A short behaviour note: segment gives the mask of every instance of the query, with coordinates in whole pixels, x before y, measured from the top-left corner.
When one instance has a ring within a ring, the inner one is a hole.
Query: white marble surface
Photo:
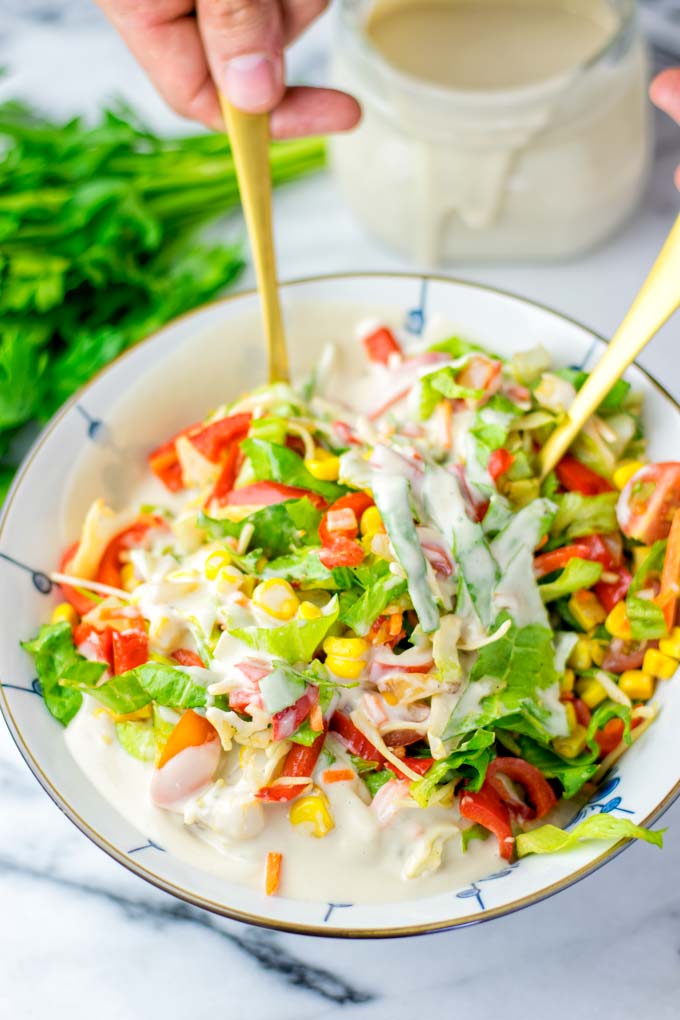
[[[151,1015],[171,1018],[247,1017],[320,1018],[343,1014],[366,1020],[439,1013],[486,1018],[550,1015],[556,1020],[606,1016],[618,1020],[642,1016],[673,1020],[680,1015],[680,803],[667,813],[667,847],[663,853],[637,845],[579,885],[523,912],[479,927],[424,938],[368,944],[275,935],[231,923],[191,908],[151,888],[107,858],[65,819],[33,780],[4,728],[0,725],[0,1018],[67,1020],[88,1016],[103,1020],[129,1020]],[[0,62],[10,73],[0,84],[0,97],[22,95],[59,112],[92,111],[104,97],[121,92],[143,108],[156,126],[174,124],[119,43],[87,0],[3,0],[0,15]],[[537,298],[607,333],[612,331],[650,263],[680,203],[672,184],[672,168],[680,159],[680,132],[660,117],[654,176],[641,208],[624,230],[603,248],[570,265],[540,267],[454,267],[454,275],[487,282]],[[280,261],[286,278],[339,269],[413,269],[369,241],[342,207],[331,181],[323,175],[277,194],[276,209]],[[669,325],[641,360],[680,399],[679,324]],[[300,80],[320,77],[329,28],[323,24],[295,52],[293,69]]]

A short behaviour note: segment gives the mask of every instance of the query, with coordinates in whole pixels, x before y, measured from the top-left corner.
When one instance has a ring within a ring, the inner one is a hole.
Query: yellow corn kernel
[[[384,700],[387,704],[391,706],[395,706],[399,703],[399,699],[395,694],[388,690],[385,690],[382,694]]]
[[[122,586],[125,591],[133,591],[140,583],[135,574],[134,567],[130,562],[122,565],[120,573]]]
[[[579,638],[576,642],[568,660],[569,666],[578,671],[584,671],[588,669],[592,666],[592,659],[589,639],[585,638]]]
[[[553,746],[556,752],[566,758],[575,758],[586,748],[587,729],[578,723],[568,737],[558,737],[553,740]]]
[[[301,618],[307,621],[312,620],[319,619],[322,615],[320,608],[312,602],[304,601],[299,605],[299,614]]]
[[[74,627],[79,621],[79,616],[75,609],[68,602],[64,602],[57,605],[52,612],[51,619],[52,624],[65,622]]]
[[[625,640],[629,640],[632,638],[630,624],[627,614],[625,602],[620,601],[609,614],[606,619],[605,624],[607,631],[615,637]]]
[[[307,469],[317,480],[330,481],[334,481],[338,479],[340,465],[339,458],[320,447],[316,447],[314,457],[305,460],[304,462]]]
[[[324,642],[323,647],[324,651],[328,654],[355,659],[366,655],[370,647],[368,641],[362,638],[341,637],[328,637]]]
[[[594,639],[590,639],[590,652],[594,665],[601,666],[607,653],[608,643]]]
[[[220,549],[209,554],[205,561],[204,568],[204,573],[207,580],[215,580],[222,569],[231,564],[231,557],[229,553],[226,549]]]
[[[317,793],[298,798],[291,806],[289,814],[290,821],[293,825],[302,827],[308,834],[316,838],[321,838],[328,834],[334,827],[334,821],[327,798],[321,793]]]
[[[296,614],[300,605],[298,597],[288,582],[280,578],[273,578],[260,583],[253,592],[252,597],[254,604],[276,619],[284,621],[291,620]]]
[[[361,674],[365,666],[365,661],[360,659],[354,659],[344,658],[333,655],[328,655],[326,659],[326,665],[331,672],[343,679],[356,680]]]
[[[645,465],[639,461],[625,461],[614,472],[612,478],[615,485],[619,490],[623,489],[634,474]]]
[[[643,671],[654,677],[661,679],[671,679],[673,676],[678,666],[678,662],[673,658],[655,649],[649,648],[645,654],[643,664]]]
[[[575,675],[573,669],[565,669],[564,673],[560,680],[560,689],[562,693],[569,693],[573,691],[575,682]]]
[[[605,621],[607,614],[603,607],[594,593],[585,589],[573,593],[569,600],[568,607],[575,619],[584,630],[588,631]]]
[[[578,724],[575,708],[573,702],[566,702],[564,705],[565,712],[570,733],[573,732]]]
[[[577,681],[576,688],[578,695],[590,709],[594,709],[606,699],[607,695],[605,690],[599,682],[593,678],[585,678]]]
[[[367,508],[361,516],[360,523],[360,530],[362,535],[366,536],[381,532],[385,530],[381,515],[377,507],[373,505]]]
[[[646,701],[650,699],[654,692],[654,678],[649,674],[641,670],[628,670],[621,674],[618,685],[620,690],[624,692],[632,701]]]
[[[680,661],[680,627],[674,627],[670,633],[669,637],[660,640],[659,645],[659,651],[668,656]]]

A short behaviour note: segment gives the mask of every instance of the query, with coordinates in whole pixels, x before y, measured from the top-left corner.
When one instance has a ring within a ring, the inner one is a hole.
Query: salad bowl
[[[626,842],[587,841],[566,853],[527,857],[511,864],[500,859],[475,881],[451,879],[450,890],[432,896],[374,903],[333,902],[275,897],[225,880],[168,851],[147,832],[129,822],[101,795],[70,754],[58,723],[46,712],[31,661],[19,645],[34,635],[60,597],[50,576],[62,551],[76,536],[86,508],[100,495],[113,505],[123,504],[142,485],[148,450],[212,408],[258,386],[266,376],[257,294],[250,292],[215,302],[176,320],[114,362],[59,411],[29,453],[6,501],[0,524],[0,586],[5,610],[0,616],[0,708],[23,758],[50,797],[86,836],[135,874],[185,901],[238,920],[293,932],[340,937],[381,937],[419,934],[484,921],[536,903],[595,871],[625,847]],[[360,274],[296,280],[281,287],[294,378],[300,379],[312,372],[326,344],[349,345],[372,323],[384,323],[398,331],[405,344],[441,340],[453,333],[505,355],[542,344],[556,365],[591,369],[605,342],[582,325],[525,299],[478,285],[435,276]],[[615,765],[570,823],[601,813],[628,818],[637,825],[650,826],[680,793],[680,686],[676,680],[660,685],[658,718]],[[650,460],[680,458],[680,414],[674,401],[651,377],[635,366],[626,377],[642,396]]]

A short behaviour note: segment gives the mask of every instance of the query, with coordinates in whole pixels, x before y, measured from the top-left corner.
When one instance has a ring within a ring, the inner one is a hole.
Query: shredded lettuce
[[[599,406],[598,411],[604,412],[619,411],[624,404],[631,389],[631,384],[620,378],[613,386]],[[570,382],[578,392],[589,378],[589,373],[579,369],[564,368],[554,370],[555,375]]]
[[[636,641],[642,641],[663,638],[667,632],[667,626],[663,612],[659,605],[648,599],[643,599],[636,595],[631,595],[626,598],[626,610],[630,625],[632,638]]]
[[[380,561],[387,569],[376,579],[374,583],[369,585],[347,610],[342,610],[340,614],[340,620],[358,635],[363,637],[367,634],[375,621],[391,603],[402,596],[407,591],[407,582],[390,572],[387,561]]]
[[[164,663],[149,662],[134,669],[112,677],[104,683],[95,685],[78,670],[67,669],[63,675],[63,684],[80,691],[86,691],[107,708],[118,714],[126,714],[137,711],[152,702],[164,706],[180,709],[205,707],[207,700],[206,689],[193,681],[187,672]]]
[[[246,524],[254,528],[250,543],[251,550],[256,550],[270,560],[288,555],[295,548],[318,544],[318,530],[321,514],[308,499],[302,498],[284,502],[263,508],[249,515],[238,522],[232,522],[226,519],[212,519],[203,513],[199,514],[197,525],[214,538],[230,537],[239,538]]]
[[[667,540],[663,539],[656,542],[652,545],[648,554],[636,572],[630,585],[628,591],[629,596],[637,594],[641,589],[645,587],[647,580],[652,574],[660,573],[663,567],[667,544]]]
[[[581,842],[592,840],[617,841],[623,839],[639,839],[663,848],[663,835],[667,829],[653,831],[642,828],[626,818],[616,817],[609,813],[599,813],[587,818],[568,832],[553,825],[548,824],[527,832],[519,834],[516,838],[516,848],[519,859],[532,853],[539,854],[554,853],[572,849]]]
[[[433,344],[428,347],[429,351],[445,353],[455,359],[471,353],[485,353],[488,357],[488,351],[474,343],[455,336],[446,339]]]
[[[552,535],[568,540],[575,538],[598,533],[610,533],[618,530],[616,515],[616,505],[618,498],[618,492],[608,492],[592,496],[585,496],[574,491],[553,497],[558,505],[558,511],[554,519],[550,530]]]
[[[249,438],[241,442],[241,450],[250,461],[255,480],[271,480],[279,483],[302,488],[319,494],[331,503],[347,492],[345,488],[332,482],[319,480],[312,475],[305,466],[303,458],[287,447],[263,439]]]
[[[479,400],[484,394],[484,390],[475,390],[461,385],[456,382],[456,377],[461,371],[462,365],[448,365],[440,369],[422,376],[420,382],[419,415],[422,421],[429,419],[438,403],[445,397],[451,399],[466,399]]]
[[[469,844],[474,840],[479,840],[484,841],[491,835],[490,830],[486,829],[478,823],[474,823],[461,831],[461,851],[466,854]]]
[[[361,776],[373,799],[380,788],[395,778],[394,773],[387,768],[382,770],[370,771]]]
[[[70,666],[87,662],[75,649],[70,625],[66,621],[54,624],[42,626],[37,636],[33,640],[22,643],[22,647],[34,658],[37,672],[46,706],[55,719],[66,726],[77,713],[82,704],[82,696],[79,691],[61,685],[60,681],[66,669]],[[107,666],[102,665],[100,676]]]
[[[316,619],[305,621],[294,619],[278,627],[270,628],[252,626],[229,629],[229,634],[241,640],[254,650],[268,654],[292,664],[310,662],[316,650],[337,620],[339,615],[339,604],[336,595],[321,611],[322,615]]]
[[[475,791],[480,789],[484,781],[488,766],[495,755],[493,748],[495,737],[493,733],[483,729],[479,729],[467,739],[451,754],[446,758],[434,763],[422,779],[412,782],[410,788],[411,797],[422,807],[427,807],[433,794],[438,786],[451,780],[457,775],[465,776],[468,780],[467,787]]]
[[[603,571],[603,565],[594,561],[585,560],[575,557],[569,561],[556,579],[539,585],[539,591],[544,602],[554,601],[582,589],[592,587],[600,578]]]
[[[155,760],[157,749],[156,738],[152,721],[135,721],[131,720],[116,723],[116,732],[119,743],[127,753],[138,760],[147,762]]]

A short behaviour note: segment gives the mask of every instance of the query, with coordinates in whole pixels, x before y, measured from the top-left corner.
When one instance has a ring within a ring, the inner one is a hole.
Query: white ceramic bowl
[[[357,937],[415,934],[477,922],[535,903],[595,870],[626,845],[586,844],[568,854],[527,858],[508,867],[499,860],[497,871],[470,885],[433,897],[386,904],[334,904],[288,900],[224,882],[166,853],[124,819],[98,793],[68,755],[61,728],[44,708],[29,660],[17,643],[34,634],[58,598],[45,573],[54,567],[60,550],[77,536],[84,511],[96,495],[121,505],[145,471],[145,452],[216,404],[262,382],[265,376],[256,296],[250,292],[206,306],[176,321],[113,363],[57,414],[29,454],[6,503],[0,525],[0,590],[5,611],[0,612],[0,667],[2,712],[24,759],[48,794],[89,838],[132,871],[178,897],[234,918],[296,932]],[[310,368],[327,340],[346,344],[355,340],[357,323],[372,316],[419,337],[422,333],[436,339],[455,332],[505,354],[543,343],[559,364],[592,365],[603,342],[584,327],[540,306],[498,291],[442,278],[363,274],[303,280],[284,285],[283,298],[295,374]],[[629,751],[583,811],[620,813],[640,824],[652,823],[680,792],[680,681],[662,684],[660,718]],[[634,368],[629,379],[644,395],[650,455],[656,459],[680,458],[680,413],[671,398],[649,376]]]

